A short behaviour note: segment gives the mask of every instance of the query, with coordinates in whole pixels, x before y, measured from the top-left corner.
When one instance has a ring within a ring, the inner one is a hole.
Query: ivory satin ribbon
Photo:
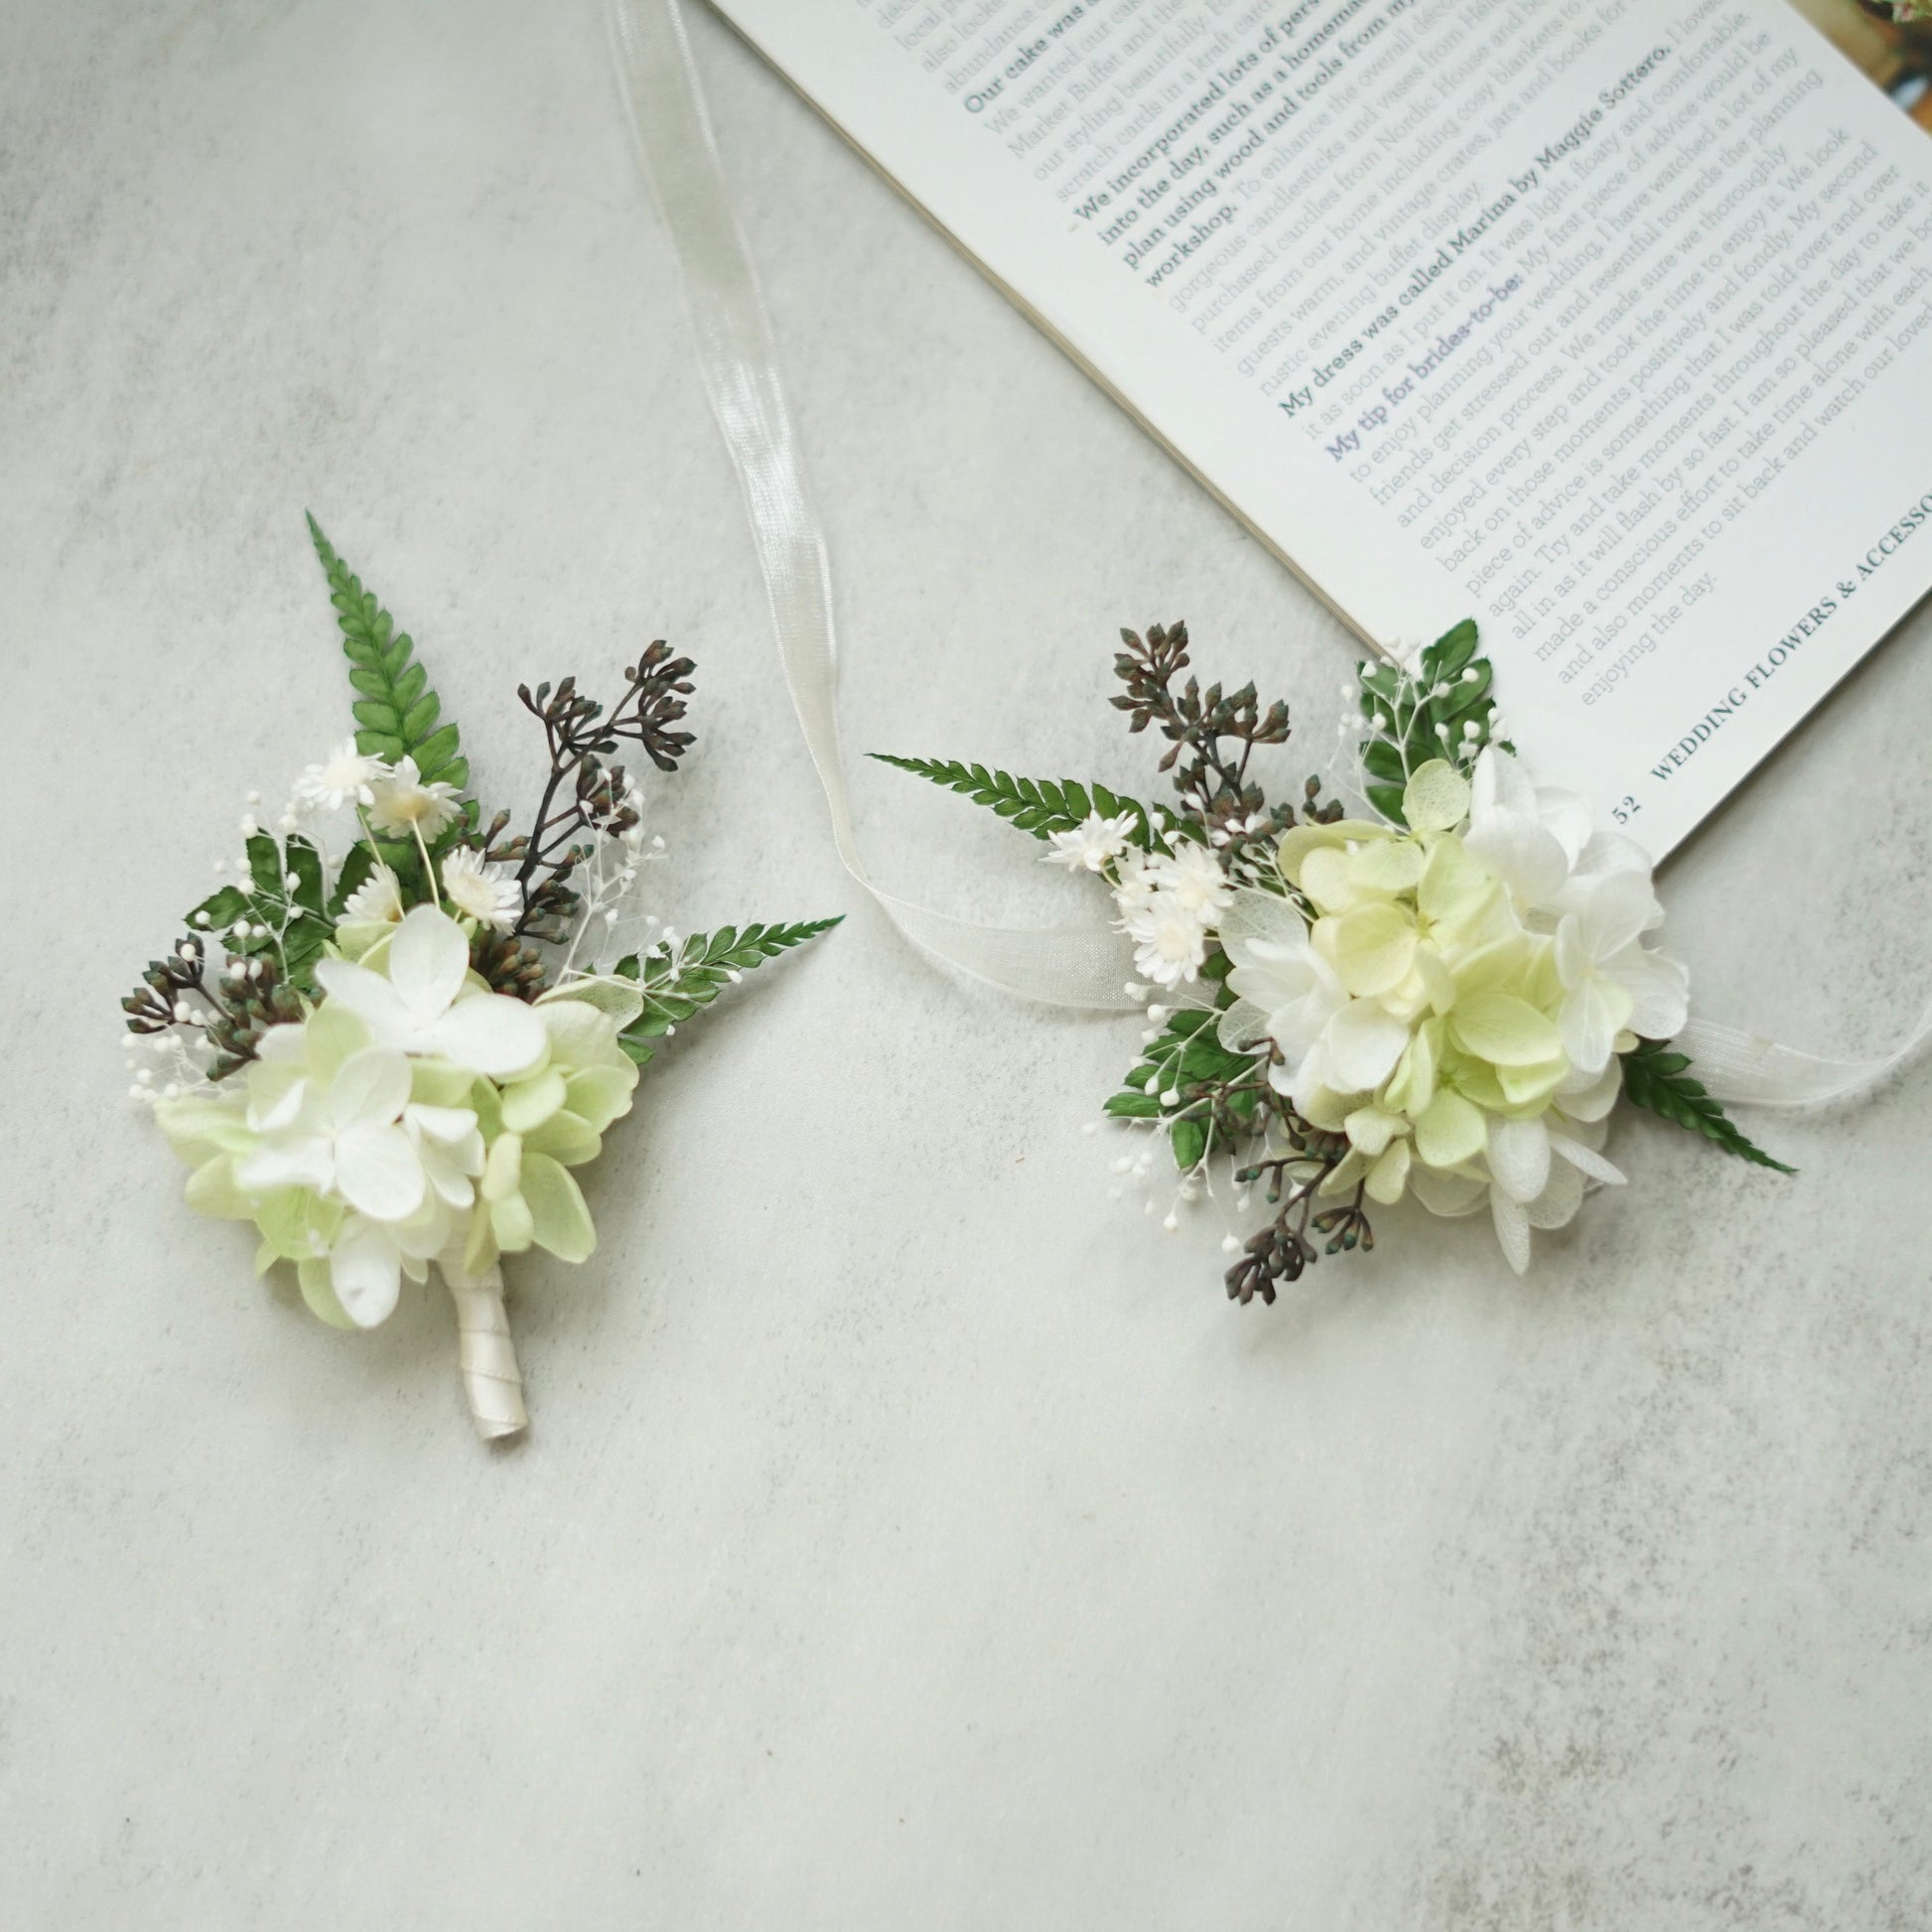
[[[1133,965],[1124,937],[1103,922],[1043,929],[975,924],[908,901],[876,887],[866,872],[854,837],[836,710],[836,649],[829,560],[779,377],[773,334],[729,195],[677,0],[607,0],[618,75],[640,164],[677,257],[708,394],[741,483],[770,606],[780,660],[798,720],[826,796],[838,852],[849,873],[921,950],[979,980],[1023,997],[1074,1007],[1124,1009],[1138,1004],[1123,991]],[[1875,1086],[1932,1035],[1930,1007],[1893,1052],[1861,1061],[1817,1056],[1709,1022],[1693,1021],[1676,1041],[1714,1097],[1745,1104],[1793,1109],[1847,1100]]]
[[[521,1435],[528,1427],[520,1373],[504,1304],[504,1285],[499,1263],[492,1261],[482,1273],[473,1275],[463,1266],[463,1241],[457,1240],[439,1259],[438,1266],[457,1310],[460,1375],[475,1426],[484,1442],[504,1440]]]

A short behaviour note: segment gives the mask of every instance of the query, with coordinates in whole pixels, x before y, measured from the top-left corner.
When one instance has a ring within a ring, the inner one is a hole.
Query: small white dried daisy
[[[1153,884],[1160,892],[1173,895],[1183,909],[1206,921],[1232,903],[1233,888],[1214,853],[1207,847],[1190,840],[1177,841],[1172,856],[1153,859],[1148,869]]]
[[[1075,872],[1101,873],[1129,849],[1130,836],[1138,821],[1132,812],[1110,818],[1093,811],[1073,830],[1048,834],[1049,849],[1042,857],[1043,863],[1060,864]]]
[[[440,872],[448,909],[501,933],[511,930],[523,907],[523,891],[510,867],[486,864],[479,852],[461,846],[445,855]]]
[[[387,866],[378,865],[364,881],[345,901],[345,915],[348,920],[371,922],[398,922],[404,911],[398,878]]]
[[[388,775],[388,768],[380,759],[360,754],[352,737],[336,747],[322,762],[307,766],[295,782],[294,803],[312,813],[334,812],[357,805],[366,808],[373,805],[376,785]]]
[[[1125,920],[1128,934],[1135,945],[1135,970],[1164,987],[1173,988],[1194,978],[1205,960],[1206,927],[1199,916],[1182,905],[1173,893],[1156,892],[1145,907]]]
[[[418,835],[426,841],[433,839],[458,819],[460,808],[455,787],[445,781],[424,782],[413,756],[406,756],[377,778],[369,806],[370,820],[376,830],[396,836]]]

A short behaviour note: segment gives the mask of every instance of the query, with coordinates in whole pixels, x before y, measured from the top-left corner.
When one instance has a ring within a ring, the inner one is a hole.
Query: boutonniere
[[[595,1160],[660,1042],[746,973],[838,922],[733,926],[682,937],[635,907],[643,872],[664,842],[646,833],[644,792],[617,759],[630,746],[660,773],[672,773],[694,741],[682,724],[694,665],[657,640],[643,650],[609,709],[566,679],[517,692],[542,734],[547,762],[523,830],[507,809],[484,820],[460,744],[413,646],[310,519],[347,657],[356,732],[298,777],[286,807],[266,826],[251,809],[231,876],[188,914],[185,933],[122,1003],[136,1045],[133,1088],[192,1171],[186,1198],[201,1213],[254,1223],[257,1272],[290,1262],[310,1310],[338,1327],[376,1327],[435,1263],[457,1305],[463,1381],[479,1433],[494,1440],[528,1426],[504,1307],[500,1257],[539,1247],[570,1263],[590,1257],[596,1230],[574,1173]]]
[[[1141,1056],[1104,1111],[1154,1136],[1119,1172],[1152,1180],[1161,1143],[1177,1174],[1175,1209],[1225,1186],[1235,1216],[1261,1195],[1271,1211],[1261,1228],[1227,1234],[1229,1297],[1269,1302],[1318,1256],[1373,1247],[1371,1212],[1412,1198],[1440,1216],[1488,1212],[1511,1267],[1528,1269],[1533,1231],[1568,1224],[1591,1187],[1625,1180],[1601,1151],[1619,1099],[1644,1107],[1744,1159],[1789,1173],[1736,1130],[1669,1040],[1687,1022],[1687,971],[1651,940],[1662,917],[1647,855],[1615,830],[1596,827],[1582,797],[1535,784],[1506,739],[1473,622],[1464,622],[1406,661],[1359,665],[1346,693],[1363,717],[1349,779],[1356,812],[1311,777],[1294,802],[1272,802],[1251,765],[1256,752],[1288,742],[1289,707],[1180,676],[1189,663],[1185,625],[1126,632],[1116,666],[1131,732],[1160,731],[1176,803],[1148,805],[1093,784],[1024,780],[974,763],[891,757],[884,760],[974,798],[1048,845],[1044,859],[1105,885],[1143,980],[1127,992],[1149,1002]]]

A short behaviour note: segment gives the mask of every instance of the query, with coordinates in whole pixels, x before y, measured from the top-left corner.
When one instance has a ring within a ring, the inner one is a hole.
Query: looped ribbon
[[[779,375],[773,333],[730,198],[677,0],[607,0],[620,88],[640,164],[675,253],[709,398],[740,481],[768,597],[783,675],[829,808],[835,842],[845,868],[920,950],[984,983],[1038,1002],[1118,1011],[1139,1004],[1124,992],[1133,964],[1121,934],[1103,921],[1049,929],[977,924],[908,901],[877,887],[866,873],[854,836],[836,709],[837,667],[830,566]],[[1674,1042],[1716,1099],[1794,1109],[1846,1101],[1877,1084],[1932,1035],[1932,1007],[1891,1053],[1860,1061],[1824,1058],[1708,1022],[1693,1021]]]

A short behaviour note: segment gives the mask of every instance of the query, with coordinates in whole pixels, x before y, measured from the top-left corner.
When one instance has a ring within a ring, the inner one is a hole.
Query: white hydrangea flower
[[[400,1124],[411,1090],[411,1071],[402,1053],[366,1046],[328,1066],[308,1061],[271,1097],[254,1098],[247,1123],[263,1137],[261,1145],[237,1165],[236,1181],[248,1191],[262,1192],[281,1187],[309,1187],[320,1193],[338,1195],[356,1211],[376,1221],[405,1221],[423,1205],[427,1183],[413,1145]],[[283,1056],[272,1048],[263,1058],[271,1067]],[[300,1036],[300,1028],[276,1029]]]
[[[1139,820],[1131,811],[1110,818],[1093,811],[1075,829],[1048,834],[1048,851],[1041,857],[1044,863],[1063,865],[1073,872],[1102,873],[1130,849],[1130,838]]]
[[[514,1076],[535,1063],[547,1048],[543,1025],[529,1006],[510,997],[469,987],[469,943],[457,922],[434,906],[418,905],[397,926],[386,958],[387,976],[342,959],[323,959],[316,967],[317,980],[330,999],[359,1016],[378,1044],[401,1052],[436,1055],[492,1078]]]
[[[414,758],[407,755],[392,767],[386,767],[374,783],[369,808],[370,822],[376,830],[393,836],[418,836],[426,841],[434,839],[459,818],[460,806],[455,786],[443,781],[424,782]]]
[[[1289,897],[1243,889],[1215,918],[1236,1003],[1220,1018],[1220,1040],[1232,1050],[1274,1049],[1269,1078],[1312,1125],[1347,1136],[1349,1151],[1323,1187],[1392,1204],[1411,1189],[1435,1213],[1471,1213],[1486,1203],[1511,1266],[1527,1267],[1532,1229],[1565,1225],[1589,1183],[1616,1184],[1623,1178],[1598,1151],[1623,1077],[1618,1055],[1641,1037],[1668,1038],[1685,1024],[1686,972],[1641,940],[1660,920],[1647,858],[1629,840],[1595,833],[1584,800],[1534,786],[1509,755],[1485,750],[1470,781],[1444,759],[1413,773],[1402,801],[1406,829],[1365,821],[1300,824],[1283,837],[1278,859]]]
[[[1640,936],[1660,915],[1647,872],[1622,871],[1596,874],[1573,883],[1576,909],[1563,914],[1556,928],[1556,966],[1566,991],[1557,1019],[1565,1047],[1576,1069],[1592,1075],[1607,1067],[1620,1045],[1627,1051],[1631,1035],[1667,1040],[1682,1029],[1688,1019],[1688,974],[1683,964],[1641,944]]]
[[[306,1278],[304,1292],[321,1312],[333,1307],[356,1326],[375,1326],[394,1311],[404,1275],[419,1280],[455,1231],[454,1209],[469,1205],[470,1174],[482,1173],[483,1152],[476,1114],[468,1108],[425,1107],[412,1101],[412,1065],[402,1053],[370,1043],[369,1030],[353,1014],[325,1003],[306,1023],[276,1028],[263,1037],[260,1059],[249,1071],[247,1101],[228,1173],[243,1215],[254,1218],[269,1239],[265,1253],[295,1259],[305,1271],[320,1271],[328,1288]]]
[[[459,847],[447,854],[442,862],[441,875],[446,901],[452,909],[497,932],[509,932],[523,910],[523,891],[513,871],[506,866],[486,864],[481,853],[469,847]]]
[[[306,767],[296,781],[293,795],[297,807],[313,813],[336,812],[355,806],[369,808],[374,802],[376,785],[388,775],[388,768],[380,759],[360,754],[352,737],[336,747],[323,761]]]

